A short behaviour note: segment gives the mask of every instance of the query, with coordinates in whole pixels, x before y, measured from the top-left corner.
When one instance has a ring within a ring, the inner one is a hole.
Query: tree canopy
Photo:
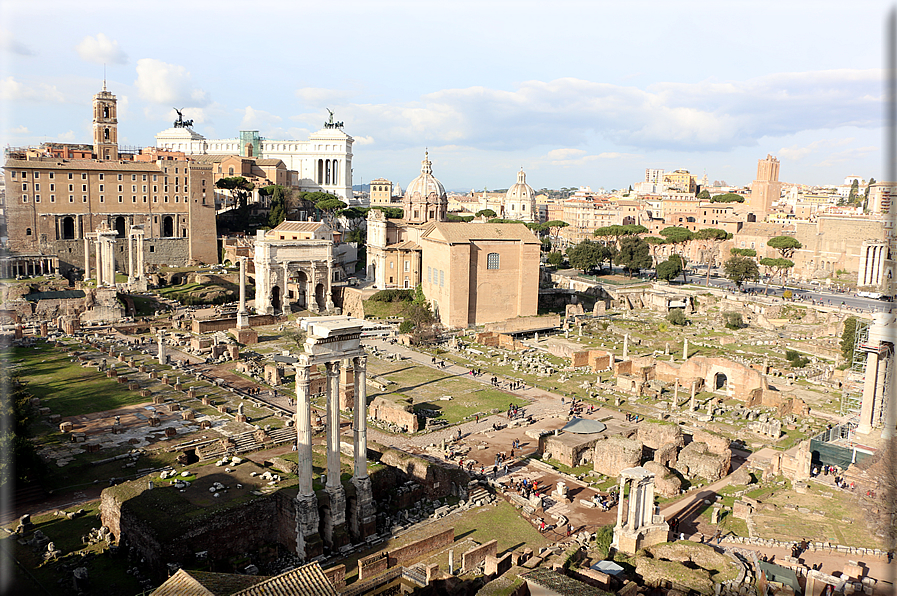
[[[680,275],[683,270],[683,263],[682,259],[679,255],[673,254],[665,261],[657,265],[656,270],[657,278],[666,281],[670,282]]]
[[[784,288],[784,278],[783,273],[788,269],[794,267],[795,263],[791,260],[783,258],[761,258],[759,264],[768,268],[775,270],[776,275],[782,275],[782,284]],[[768,293],[769,281],[767,281],[765,293]]]
[[[571,266],[586,272],[598,265],[599,254],[599,245],[588,240],[584,240],[578,244],[567,249],[567,257]]]
[[[240,175],[235,177],[228,177],[220,178],[216,183],[217,188],[229,191],[231,195],[235,200],[239,209],[245,209],[249,199],[255,187],[253,183]]]
[[[701,200],[711,200],[711,196],[708,190],[704,189],[705,190],[701,190],[697,195],[697,198]]]
[[[593,232],[593,236],[607,238],[613,237],[615,245],[619,246],[621,237],[643,234],[650,232],[647,228],[638,224],[627,224],[623,225],[615,225],[600,227]]]
[[[719,250],[719,245],[724,241],[731,239],[733,235],[721,229],[713,228],[704,228],[694,233],[693,238],[706,246],[706,252],[707,268],[705,286],[709,286],[710,275],[711,269],[714,263],[714,259]]]
[[[664,237],[668,243],[675,245],[684,244],[692,240],[694,236],[693,232],[685,228],[677,226],[671,226],[659,231],[660,235]]]
[[[740,289],[744,282],[749,280],[756,281],[759,277],[759,270],[756,262],[751,258],[740,256],[733,256],[724,263],[724,268],[727,278],[731,281]]]
[[[383,211],[388,219],[402,219],[404,215],[404,211],[402,208],[398,207],[376,206],[372,206],[371,209],[377,209]]]
[[[734,193],[726,193],[717,195],[710,198],[710,202],[715,203],[730,203],[735,202],[740,203],[744,203],[745,197],[741,195]]]
[[[749,257],[756,257],[757,253],[755,249],[741,248],[730,248],[730,254],[735,255]]]
[[[630,278],[634,272],[635,273],[644,268],[650,268],[653,264],[648,243],[642,239],[636,236],[626,236],[620,240],[620,249],[614,260],[617,265],[621,265],[627,272]]]
[[[289,190],[280,185],[270,185],[260,189],[259,194],[265,196],[271,196],[270,208],[268,218],[268,226],[274,228],[287,219],[287,197]]]
[[[488,208],[480,210],[475,213],[475,217],[479,217],[494,218],[498,215],[494,210]]]
[[[768,240],[767,245],[777,250],[783,258],[790,259],[796,250],[802,248],[802,244],[794,238],[789,236],[777,236]]]

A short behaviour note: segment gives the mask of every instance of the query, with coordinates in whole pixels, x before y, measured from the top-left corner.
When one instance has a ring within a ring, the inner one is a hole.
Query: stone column
[[[857,433],[864,434],[869,434],[872,430],[872,426],[875,409],[875,403],[877,398],[876,391],[878,383],[878,374],[879,360],[878,353],[870,351],[867,355],[865,370],[865,377],[862,403],[859,421],[857,429]]]
[[[86,281],[90,276],[90,243],[88,237],[85,235],[83,239],[84,241],[84,272],[83,279]]]
[[[333,277],[333,273],[332,262],[328,261],[327,278],[327,282],[325,285],[325,290],[326,294],[325,299],[325,306],[326,310],[330,311],[334,309],[334,304],[332,300],[332,288],[331,286]]]
[[[144,259],[144,251],[145,247],[144,245],[145,235],[142,229],[137,234],[137,269],[136,274],[138,279],[143,279],[145,270]]]
[[[633,478],[630,482],[630,491],[628,501],[627,522],[627,526],[630,531],[637,529],[637,518],[641,495],[641,485]]]
[[[621,528],[623,521],[623,505],[624,493],[626,480],[625,476],[620,478],[617,507],[618,507],[616,527]]]
[[[311,403],[309,394],[310,372],[311,365],[304,359],[296,366],[296,408],[297,450],[299,481],[298,493],[296,498],[297,554],[304,559],[316,556],[317,548],[320,541],[318,534],[319,521],[318,502],[313,487],[311,409]]]
[[[624,335],[624,340],[622,357],[624,360],[628,357],[629,335],[628,333]]]
[[[654,484],[653,477],[648,479],[644,494],[644,501],[645,505],[643,509],[642,525],[653,525],[654,505]]]
[[[353,366],[354,372],[354,419],[353,423],[354,445],[354,474],[352,482],[356,489],[355,509],[351,513],[350,522],[350,531],[355,542],[359,542],[363,539],[375,533],[376,527],[375,509],[372,492],[372,484],[367,472],[366,406],[366,357],[362,356],[354,358]]]
[[[159,364],[165,364],[164,351],[163,337],[163,333],[160,332],[158,337],[157,352],[157,357]]]
[[[283,266],[283,279],[284,277],[283,285],[281,291],[281,313],[289,313],[287,306],[288,302],[289,267],[289,263],[284,261]]]
[[[675,408],[678,408],[678,402],[679,384],[679,380],[677,377],[675,381],[673,403]]]
[[[128,250],[128,281],[129,285],[134,283],[134,251],[133,247],[134,243],[134,237],[130,232],[127,236]]]
[[[895,426],[897,426],[897,393],[894,389],[895,380],[892,378],[890,386],[885,387],[886,393],[883,393],[883,399],[886,399],[885,411],[883,417],[883,427],[881,437],[884,440],[889,440],[895,436]],[[889,355],[883,363],[883,369],[892,365],[892,358],[894,357]],[[891,372],[893,378],[894,371]]]
[[[692,381],[691,386],[691,394],[689,406],[689,410],[693,412],[696,408],[695,387],[695,383],[696,382]]]
[[[687,360],[688,358],[689,347],[688,344],[688,337],[684,338],[683,353],[683,360]]]
[[[101,241],[98,234],[95,241],[95,254],[96,276],[96,284],[98,288],[102,285],[103,272],[102,265],[102,259],[101,255],[102,249]]]
[[[249,327],[248,316],[246,305],[246,273],[247,257],[241,255],[240,260],[240,283],[239,306],[237,317],[237,328],[240,329]]]
[[[367,469],[366,409],[366,357],[355,357],[354,362],[354,417],[353,424],[354,446],[354,478],[359,479],[368,478]]]
[[[325,363],[327,376],[326,391],[327,417],[327,468],[326,491],[329,497],[329,516],[325,516],[323,526],[323,539],[334,551],[348,542],[345,530],[346,517],[345,513],[346,505],[345,492],[341,482],[340,465],[340,446],[339,385],[339,375],[340,365],[339,361]]]
[[[309,298],[307,299],[308,305],[308,311],[317,312],[319,308],[317,302],[316,296],[317,274],[316,267],[313,262],[311,269],[311,279],[310,284],[311,290],[308,294]]]

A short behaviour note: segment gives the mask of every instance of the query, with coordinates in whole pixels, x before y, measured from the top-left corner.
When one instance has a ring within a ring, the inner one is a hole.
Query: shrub
[[[733,312],[725,312],[723,314],[725,322],[725,327],[729,329],[736,330],[743,328],[745,325],[741,313]]]
[[[613,525],[605,525],[598,529],[596,533],[596,548],[602,557],[607,557],[613,537]]]
[[[396,302],[411,301],[414,297],[414,290],[408,289],[391,289],[389,290],[383,290],[379,291],[369,298],[370,301],[381,302]]]
[[[787,300],[792,298],[793,295],[791,290],[785,290],[783,293],[783,298]]]
[[[403,334],[409,333],[413,330],[415,326],[413,322],[407,320],[402,322],[399,326],[399,332]]]
[[[688,324],[688,321],[685,315],[683,310],[678,308],[670,310],[667,316],[667,320],[674,325],[683,326]]]

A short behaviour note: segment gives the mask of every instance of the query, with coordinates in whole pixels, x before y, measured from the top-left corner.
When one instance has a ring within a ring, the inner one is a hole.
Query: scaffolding
[[[850,366],[846,372],[843,388],[840,407],[840,415],[848,417],[855,423],[858,419],[862,404],[867,353],[863,349],[868,340],[869,330],[872,322],[862,319],[856,319],[855,339]]]

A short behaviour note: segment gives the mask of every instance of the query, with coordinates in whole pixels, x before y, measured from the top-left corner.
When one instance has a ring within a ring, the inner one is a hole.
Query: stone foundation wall
[[[593,459],[595,471],[605,475],[615,477],[624,469],[641,465],[643,447],[638,441],[621,437],[611,437],[605,440],[596,442]]]
[[[462,573],[468,573],[484,562],[488,556],[496,557],[497,553],[497,540],[492,540],[477,547],[471,549],[462,554]]]
[[[400,428],[406,429],[406,432],[417,432],[419,429],[419,423],[417,415],[413,412],[410,404],[403,406],[382,397],[378,397],[373,400],[369,407],[369,416],[374,419],[396,425]]]
[[[237,320],[235,316],[234,318],[228,318],[201,320],[193,320],[191,331],[197,334],[209,333],[219,331],[227,331],[236,327]],[[266,326],[283,322],[287,320],[286,317],[269,315],[253,315],[249,317],[249,323],[251,327]]]
[[[454,541],[454,529],[450,528],[444,531],[401,547],[392,551],[383,551],[358,560],[358,570],[359,580],[363,580],[382,573],[391,568],[411,562],[435,551],[450,546]]]
[[[665,444],[671,444],[680,448],[684,446],[684,438],[681,429],[678,425],[643,422],[638,425],[637,434],[637,440],[648,448],[655,450],[662,448]]]
[[[457,487],[466,487],[471,478],[467,473],[457,468],[450,468],[414,455],[394,449],[384,449],[379,462],[391,466],[403,472],[423,486],[426,494],[429,498],[437,498],[453,494],[452,489],[453,484]]]

